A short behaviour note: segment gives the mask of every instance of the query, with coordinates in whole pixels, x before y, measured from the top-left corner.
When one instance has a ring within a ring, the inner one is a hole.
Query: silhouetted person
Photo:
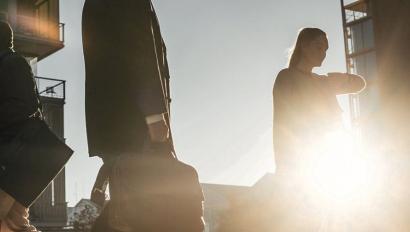
[[[169,129],[167,123],[168,113],[165,86],[163,82],[169,76],[165,49],[157,18],[150,0],[86,0],[83,11],[83,40],[86,75],[85,97],[86,111],[86,122],[89,152],[90,156],[98,156],[102,158],[105,164],[109,164],[115,157],[126,154],[140,154],[148,144],[164,142],[168,139]],[[101,218],[97,222],[99,228],[109,231],[122,230],[122,222],[110,222]],[[103,213],[102,218],[108,216]]]
[[[342,120],[341,115],[341,111],[335,95],[360,92],[365,86],[365,82],[360,76],[342,73],[330,73],[326,76],[319,75],[312,72],[313,67],[320,67],[326,56],[326,52],[328,48],[328,41],[325,32],[316,28],[305,28],[300,31],[295,45],[289,61],[289,67],[280,71],[275,81],[273,90],[274,106],[274,123],[273,136],[276,166],[278,174],[292,175],[299,171],[312,157],[307,154],[309,149],[316,149],[309,146],[313,144],[319,144],[325,134],[335,130],[341,126]]]
[[[13,33],[9,24],[0,20],[0,148],[9,145],[14,137],[18,134],[21,125],[30,118],[36,117],[40,117],[39,102],[38,103],[35,87],[35,83],[32,70],[25,58],[13,51]],[[34,232],[38,230],[30,224],[28,218],[28,209],[23,206],[8,194],[0,189],[0,224],[1,232],[14,231],[21,231]],[[0,164],[3,162],[2,157],[7,156],[0,151]]]
[[[322,216],[326,199],[317,197],[317,189],[312,180],[315,174],[315,169],[324,164],[318,162],[327,151],[322,149],[328,145],[326,139],[328,134],[341,130],[342,123],[341,110],[335,95],[360,92],[365,86],[365,82],[360,76],[341,73],[330,73],[326,75],[319,75],[312,72],[313,67],[320,67],[325,58],[328,47],[328,42],[325,32],[316,28],[304,28],[299,33],[289,61],[289,67],[280,71],[275,81],[273,89],[274,116],[273,123],[273,138],[276,168],[274,187],[275,191],[272,197],[275,207],[272,213],[278,219],[272,226],[274,231],[294,232],[299,231],[319,231],[328,215]]]

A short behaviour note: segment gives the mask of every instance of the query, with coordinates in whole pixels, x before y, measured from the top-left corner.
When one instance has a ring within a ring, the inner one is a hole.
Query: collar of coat
[[[14,50],[12,48],[8,48],[6,49],[0,50],[0,60],[6,56],[11,53],[14,53]]]

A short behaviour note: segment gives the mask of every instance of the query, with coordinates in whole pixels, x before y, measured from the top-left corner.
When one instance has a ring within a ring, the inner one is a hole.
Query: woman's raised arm
[[[328,73],[327,77],[325,77],[326,81],[327,81],[329,86],[335,94],[336,95],[354,93],[358,93],[362,91],[366,86],[366,83],[363,77],[359,76],[359,75],[343,73],[339,73],[333,72],[335,73]]]

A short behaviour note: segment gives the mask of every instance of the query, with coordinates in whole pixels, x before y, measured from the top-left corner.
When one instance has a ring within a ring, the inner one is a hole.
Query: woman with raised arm
[[[300,31],[291,55],[288,68],[281,70],[276,78],[273,89],[274,110],[273,138],[276,166],[276,173],[288,175],[297,174],[301,168],[309,162],[315,152],[312,152],[322,140],[324,135],[340,126],[342,121],[341,116],[341,110],[336,99],[336,95],[351,93],[357,93],[364,89],[366,84],[363,78],[357,75],[342,73],[328,73],[328,75],[319,75],[312,72],[313,67],[320,67],[326,56],[326,52],[328,48],[328,42],[326,33],[317,28],[305,28]]]

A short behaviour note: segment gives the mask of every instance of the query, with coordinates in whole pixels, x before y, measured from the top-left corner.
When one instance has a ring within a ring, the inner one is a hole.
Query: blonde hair
[[[302,54],[302,45],[311,42],[320,36],[326,36],[326,33],[320,29],[316,28],[303,28],[299,30],[299,31],[295,44],[288,54],[290,54],[288,63],[288,67],[291,68],[295,67],[299,62],[301,58]]]

